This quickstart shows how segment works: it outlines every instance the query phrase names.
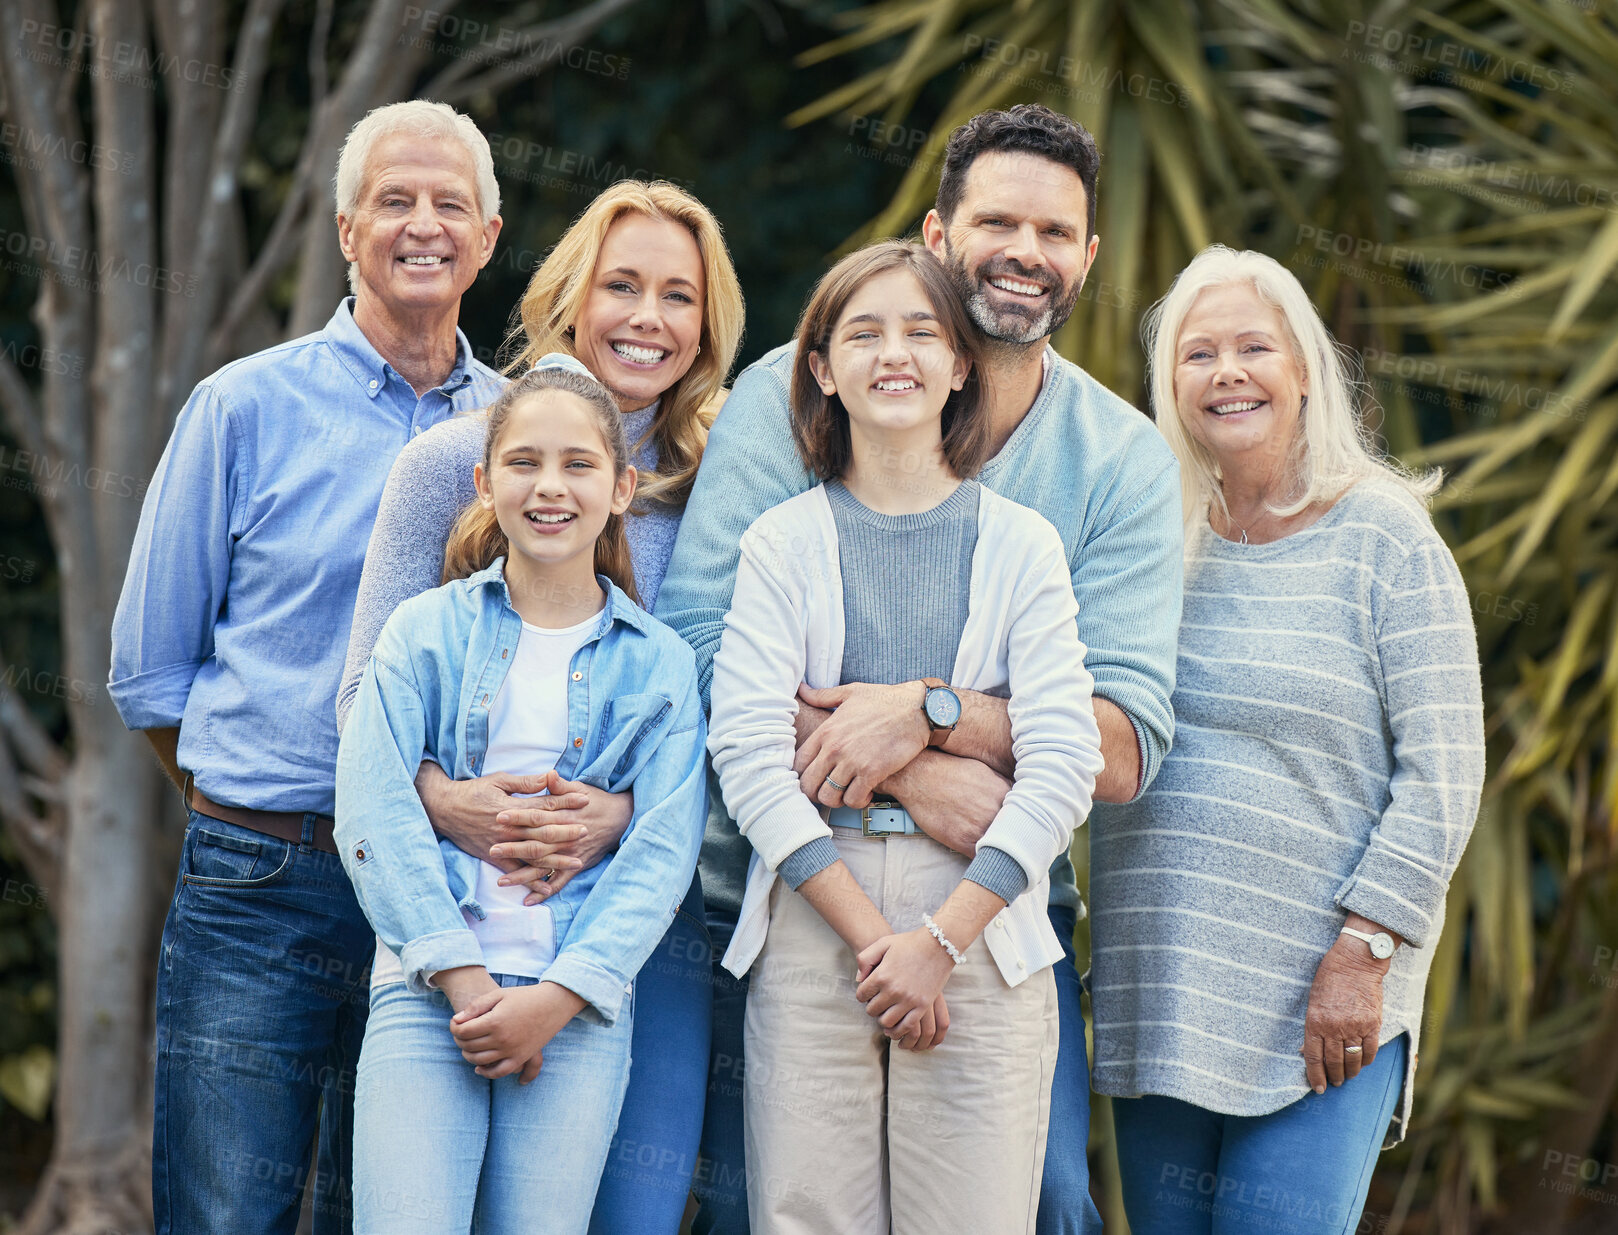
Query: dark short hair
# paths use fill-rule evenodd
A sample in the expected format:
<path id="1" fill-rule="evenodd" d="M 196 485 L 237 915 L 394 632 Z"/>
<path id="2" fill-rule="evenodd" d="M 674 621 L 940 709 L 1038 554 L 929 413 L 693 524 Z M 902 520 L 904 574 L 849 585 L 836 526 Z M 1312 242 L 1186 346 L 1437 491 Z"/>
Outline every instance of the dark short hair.
<path id="1" fill-rule="evenodd" d="M 981 155 L 998 152 L 1033 154 L 1073 170 L 1082 182 L 1087 202 L 1087 237 L 1095 232 L 1096 188 L 1100 157 L 1094 138 L 1083 125 L 1040 104 L 1020 104 L 1005 110 L 986 111 L 975 116 L 952 132 L 945 151 L 935 206 L 941 219 L 948 224 L 961 203 L 970 166 Z"/>
<path id="2" fill-rule="evenodd" d="M 891 239 L 867 246 L 843 258 L 823 277 L 811 295 L 799 323 L 791 386 L 791 424 L 794 441 L 806 468 L 821 481 L 843 477 L 853 458 L 847 411 L 838 395 L 827 396 L 808 365 L 811 352 L 828 357 L 831 333 L 859 288 L 872 278 L 896 269 L 909 270 L 920 282 L 950 349 L 971 362 L 963 389 L 951 392 L 942 410 L 943 454 L 953 473 L 962 479 L 973 477 L 988 459 L 990 439 L 988 398 L 980 377 L 982 356 L 976 333 L 942 263 L 921 243 Z"/>

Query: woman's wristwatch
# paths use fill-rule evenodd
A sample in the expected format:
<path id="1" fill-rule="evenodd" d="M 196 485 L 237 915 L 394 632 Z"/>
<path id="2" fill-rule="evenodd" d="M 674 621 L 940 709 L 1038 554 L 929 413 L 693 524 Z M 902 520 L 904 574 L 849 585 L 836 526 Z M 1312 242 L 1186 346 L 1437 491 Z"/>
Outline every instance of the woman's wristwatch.
<path id="1" fill-rule="evenodd" d="M 1366 942 L 1373 957 L 1379 960 L 1387 960 L 1394 954 L 1395 946 L 1392 936 L 1386 932 L 1367 933 L 1344 925 L 1340 933 L 1358 938 Z"/>
<path id="2" fill-rule="evenodd" d="M 959 696 L 941 680 L 934 678 L 923 678 L 922 683 L 926 689 L 923 701 L 923 710 L 930 728 L 928 747 L 942 747 L 953 731 L 962 713 L 962 706 Z"/>

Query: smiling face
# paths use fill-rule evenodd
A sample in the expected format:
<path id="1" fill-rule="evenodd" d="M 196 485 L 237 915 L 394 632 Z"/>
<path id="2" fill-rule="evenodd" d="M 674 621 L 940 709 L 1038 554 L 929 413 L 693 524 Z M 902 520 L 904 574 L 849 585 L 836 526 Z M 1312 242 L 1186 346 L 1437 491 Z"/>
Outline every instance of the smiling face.
<path id="1" fill-rule="evenodd" d="M 675 221 L 634 213 L 621 216 L 609 229 L 600 249 L 586 299 L 573 324 L 575 354 L 616 397 L 623 411 L 647 407 L 684 376 L 697 356 L 702 334 L 705 289 L 702 257 L 691 231 Z"/>
<path id="2" fill-rule="evenodd" d="M 953 351 L 920 280 L 908 270 L 894 269 L 871 277 L 853 293 L 830 334 L 825 355 L 811 354 L 808 362 L 824 394 L 838 396 L 848 417 L 857 456 L 861 441 L 905 442 L 909 448 L 920 448 L 923 437 L 932 448 L 941 440 L 941 412 L 952 391 L 963 388 L 970 362 Z"/>
<path id="3" fill-rule="evenodd" d="M 1288 457 L 1300 428 L 1302 402 L 1309 384 L 1279 311 L 1259 297 L 1251 283 L 1241 282 L 1211 288 L 1198 295 L 1182 324 L 1176 349 L 1174 386 L 1177 411 L 1189 434 L 1212 454 L 1223 470 L 1275 466 Z"/>
<path id="4" fill-rule="evenodd" d="M 997 151 L 979 156 L 969 167 L 961 201 L 947 226 L 934 210 L 923 225 L 927 246 L 944 262 L 971 317 L 986 338 L 1019 346 L 1036 342 L 1055 332 L 1070 316 L 1099 243 L 1097 236 L 1087 236 L 1087 199 L 1081 178 L 1071 169 L 1038 155 Z"/>
<path id="5" fill-rule="evenodd" d="M 610 514 L 623 514 L 632 499 L 636 477 L 633 467 L 615 477 L 611 454 L 598 426 L 598 411 L 574 394 L 553 390 L 524 397 L 513 407 L 493 447 L 488 470 L 480 463 L 473 473 L 480 503 L 494 514 L 509 543 L 508 567 L 536 568 L 553 578 L 559 573 L 593 577 L 594 548 Z"/>
<path id="6" fill-rule="evenodd" d="M 481 220 L 476 191 L 476 173 L 471 154 L 457 141 L 396 134 L 381 138 L 371 150 L 353 216 L 338 215 L 339 244 L 345 257 L 357 265 L 356 295 L 366 302 L 366 311 L 376 311 L 402 324 L 425 314 L 452 311 L 492 255 L 502 221 L 497 216 L 485 224 Z"/>

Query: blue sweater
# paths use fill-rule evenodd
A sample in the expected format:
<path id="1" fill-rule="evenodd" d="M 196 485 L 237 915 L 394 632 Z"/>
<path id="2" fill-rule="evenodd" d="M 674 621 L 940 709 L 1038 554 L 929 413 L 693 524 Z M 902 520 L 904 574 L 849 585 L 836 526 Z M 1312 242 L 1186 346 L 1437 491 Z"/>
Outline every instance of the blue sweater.
<path id="1" fill-rule="evenodd" d="M 1079 610 L 1078 626 L 1097 693 L 1128 713 L 1136 730 L 1145 783 L 1149 783 L 1171 742 L 1175 651 L 1180 615 L 1182 537 L 1177 462 L 1149 419 L 1051 350 L 1042 390 L 1003 448 L 976 478 L 999 494 L 1037 511 L 1055 526 L 1067 551 Z M 788 394 L 794 348 L 788 344 L 766 355 L 739 376 L 713 428 L 658 599 L 656 613 L 686 639 L 696 653 L 700 688 L 707 707 L 712 668 L 734 587 L 741 534 L 766 510 L 814 486 L 791 441 Z M 705 901 L 731 915 L 740 907 L 750 848 L 724 810 L 722 794 L 712 793 L 701 867 Z M 1051 869 L 1051 902 L 1080 907 L 1071 863 L 1064 856 Z"/>

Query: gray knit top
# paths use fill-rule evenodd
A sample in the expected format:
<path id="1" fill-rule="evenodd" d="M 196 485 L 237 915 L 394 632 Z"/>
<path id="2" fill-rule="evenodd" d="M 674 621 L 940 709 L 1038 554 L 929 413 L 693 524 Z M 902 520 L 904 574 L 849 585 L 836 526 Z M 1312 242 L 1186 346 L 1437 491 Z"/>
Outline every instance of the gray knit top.
<path id="1" fill-rule="evenodd" d="M 1475 821 L 1484 774 L 1483 719 L 1476 638 L 1462 576 L 1419 501 L 1380 477 L 1355 484 L 1315 525 L 1266 545 L 1234 544 L 1206 528 L 1189 543 L 1176 683 L 1174 744 L 1150 790 L 1134 804 L 1095 807 L 1090 827 L 1095 1090 L 1114 1096 L 1164 1094 L 1225 1114 L 1260 1116 L 1308 1094 L 1302 1056 L 1304 1019 L 1314 972 L 1352 910 L 1404 936 L 1385 980 L 1381 1043 L 1410 1034 L 1408 1070 L 1388 1143 L 1402 1138 L 1409 1117 L 1425 983 L 1444 921 L 1446 891 Z"/>
<path id="2" fill-rule="evenodd" d="M 440 585 L 448 536 L 461 510 L 474 499 L 473 468 L 481 461 L 488 419 L 481 411 L 445 420 L 413 439 L 401 451 L 388 476 L 367 551 L 358 590 L 343 679 L 337 698 L 338 725 L 341 730 L 381 629 L 399 603 Z M 682 514 L 660 504 L 633 508 L 625 524 L 641 607 L 650 611 L 656 599 L 673 547 Z M 624 415 L 623 424 L 637 469 L 655 470 L 659 458 L 655 443 L 649 440 L 634 449 L 655 418 L 656 404 Z"/>
<path id="3" fill-rule="evenodd" d="M 927 511 L 902 515 L 884 515 L 865 506 L 837 479 L 824 486 L 837 532 L 845 634 L 840 681 L 889 684 L 929 677 L 950 681 L 969 610 L 972 558 L 977 545 L 980 487 L 976 481 L 962 482 L 949 497 Z M 1021 865 L 1006 852 L 988 845 L 979 851 L 963 875 L 1011 903 L 1027 888 L 1027 876 Z M 839 860 L 837 848 L 828 836 L 807 843 L 780 863 L 777 873 L 792 888 Z"/>

